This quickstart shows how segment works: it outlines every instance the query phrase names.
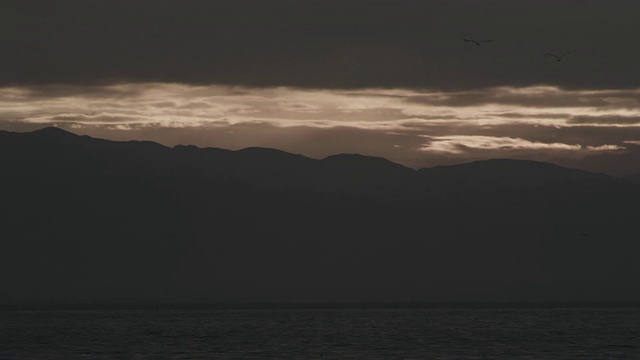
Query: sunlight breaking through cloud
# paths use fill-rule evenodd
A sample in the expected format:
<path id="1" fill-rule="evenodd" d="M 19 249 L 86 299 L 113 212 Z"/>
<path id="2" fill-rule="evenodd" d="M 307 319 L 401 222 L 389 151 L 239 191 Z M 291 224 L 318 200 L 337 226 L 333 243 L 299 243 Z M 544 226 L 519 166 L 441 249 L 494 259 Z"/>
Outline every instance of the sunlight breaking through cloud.
<path id="1" fill-rule="evenodd" d="M 224 86 L 196 86 L 177 84 L 142 83 L 84 87 L 67 85 L 56 86 L 10 87 L 0 89 L 0 119 L 30 123 L 71 123 L 92 126 L 123 124 L 134 126 L 196 127 L 210 125 L 251 123 L 257 120 L 277 126 L 342 126 L 362 128 L 408 130 L 419 131 L 445 123 L 469 128 L 474 126 L 524 124 L 560 127 L 582 126 L 583 124 L 640 127 L 640 90 L 582 91 L 571 91 L 549 86 L 518 88 L 503 87 L 472 91 L 450 93 L 396 89 L 364 89 L 360 91 L 282 88 L 251 88 Z M 613 122 L 614 117 L 622 121 Z"/>
<path id="2" fill-rule="evenodd" d="M 586 151 L 590 152 L 623 150 L 625 148 L 615 145 L 585 146 L 574 144 L 533 142 L 521 138 L 505 137 L 479 136 L 449 136 L 429 137 L 430 143 L 421 147 L 420 150 L 424 151 L 441 152 L 457 154 L 463 153 L 469 149 L 492 150 L 549 150 L 572 151 Z"/>

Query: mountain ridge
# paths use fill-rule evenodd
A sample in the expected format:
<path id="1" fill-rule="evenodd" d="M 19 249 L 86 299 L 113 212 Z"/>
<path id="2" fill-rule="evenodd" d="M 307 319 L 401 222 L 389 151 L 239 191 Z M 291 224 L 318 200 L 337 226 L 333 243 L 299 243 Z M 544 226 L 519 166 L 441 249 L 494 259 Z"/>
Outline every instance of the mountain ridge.
<path id="1" fill-rule="evenodd" d="M 503 159 L 414 170 L 381 158 L 342 153 L 319 160 L 275 150 L 254 149 L 236 151 L 180 145 L 172 148 L 152 142 L 116 142 L 48 130 L 36 134 L 0 132 L 0 212 L 0 303 L 24 303 L 47 299 L 54 302 L 236 302 L 277 301 L 291 302 L 586 301 L 640 301 L 636 275 L 640 273 L 637 205 L 640 201 L 640 185 L 627 180 L 546 163 Z"/>
<path id="2" fill-rule="evenodd" d="M 485 171 L 487 167 L 495 169 L 497 165 L 502 165 L 503 170 L 507 167 L 524 169 L 524 165 L 537 167 L 541 170 L 550 171 L 550 170 L 571 172 L 575 174 L 592 174 L 592 176 L 625 179 L 636 182 L 640 179 L 640 173 L 624 177 L 619 177 L 602 173 L 596 173 L 586 170 L 566 167 L 551 163 L 532 160 L 499 158 L 473 161 L 450 165 L 440 165 L 415 169 L 410 168 L 382 157 L 350 153 L 340 153 L 327 156 L 321 159 L 310 158 L 304 155 L 292 153 L 277 149 L 271 148 L 252 146 L 236 150 L 232 150 L 214 147 L 200 147 L 193 145 L 178 145 L 170 147 L 151 141 L 132 140 L 128 141 L 115 141 L 78 135 L 56 127 L 46 127 L 35 131 L 22 133 L 5 131 L 6 134 L 12 134 L 20 136 L 29 136 L 28 134 L 51 139 L 79 139 L 100 141 L 112 144 L 145 145 L 177 151 L 199 151 L 208 155 L 214 153 L 218 156 L 227 156 L 233 154 L 267 157 L 278 157 L 287 158 L 291 160 L 295 159 L 301 162 L 305 161 L 309 163 L 329 163 L 338 164 L 343 163 L 347 166 L 366 161 L 368 165 L 384 166 L 409 173 L 405 169 L 418 173 L 451 173 L 451 169 L 468 169 L 480 171 Z"/>

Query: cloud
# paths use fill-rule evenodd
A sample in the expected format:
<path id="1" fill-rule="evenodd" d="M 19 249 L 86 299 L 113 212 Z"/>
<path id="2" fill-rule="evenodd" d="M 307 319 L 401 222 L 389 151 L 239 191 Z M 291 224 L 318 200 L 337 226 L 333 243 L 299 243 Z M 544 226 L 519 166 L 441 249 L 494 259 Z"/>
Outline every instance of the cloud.
<path id="1" fill-rule="evenodd" d="M 535 142 L 526 140 L 521 138 L 507 137 L 475 136 L 459 135 L 457 136 L 451 136 L 429 137 L 430 142 L 420 147 L 420 151 L 460 154 L 476 150 L 499 150 L 504 152 L 508 152 L 516 150 L 532 150 L 555 151 L 573 151 L 590 152 L 623 150 L 625 148 L 620 146 L 607 144 L 598 146 L 583 146 L 578 144 L 552 143 Z"/>
<path id="2" fill-rule="evenodd" d="M 278 105 L 282 110 L 287 111 L 301 113 L 319 113 L 320 111 L 319 107 L 308 103 L 291 101 L 291 102 L 284 101 L 278 104 Z"/>
<path id="3" fill-rule="evenodd" d="M 578 116 L 568 119 L 567 123 L 572 124 L 578 124 L 601 125 L 636 125 L 640 126 L 640 115 L 638 116 Z"/>
<path id="4" fill-rule="evenodd" d="M 523 124 L 560 128 L 585 125 L 640 126 L 636 120 L 640 117 L 640 90 L 565 90 L 550 86 L 540 86 L 520 88 L 502 87 L 474 91 L 448 92 L 426 90 L 394 89 L 326 90 L 278 87 L 274 88 L 255 88 L 217 85 L 205 86 L 165 83 L 133 83 L 116 85 L 92 86 L 50 85 L 0 88 L 0 116 L 5 119 L 22 120 L 27 122 L 70 121 L 75 113 L 78 122 L 98 124 L 101 119 L 113 122 L 121 118 L 123 122 L 154 123 L 158 121 L 180 123 L 184 126 L 200 126 L 204 123 L 231 123 L 265 121 L 278 126 L 348 126 L 406 131 L 432 131 L 434 127 L 456 125 L 462 128 L 496 127 Z"/>
<path id="5" fill-rule="evenodd" d="M 625 108 L 636 109 L 640 108 L 640 91 L 635 89 L 613 90 L 608 89 L 600 90 L 565 90 L 555 86 L 534 86 L 524 87 L 503 86 L 490 88 L 453 92 L 441 92 L 433 94 L 421 94 L 408 98 L 409 102 L 441 106 L 471 107 L 490 104 L 495 105 L 503 105 L 534 108 L 581 108 L 586 107 L 609 108 Z"/>

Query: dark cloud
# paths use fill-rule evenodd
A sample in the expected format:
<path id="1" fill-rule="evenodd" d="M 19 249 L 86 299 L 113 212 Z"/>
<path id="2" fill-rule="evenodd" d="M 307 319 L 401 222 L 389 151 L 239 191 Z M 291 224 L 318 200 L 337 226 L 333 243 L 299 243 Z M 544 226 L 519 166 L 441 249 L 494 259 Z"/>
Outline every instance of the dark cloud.
<path id="1" fill-rule="evenodd" d="M 44 85 L 31 85 L 16 87 L 14 88 L 17 96 L 13 97 L 4 97 L 1 101 L 21 101 L 46 100 L 65 97 L 74 97 L 74 96 L 93 99 L 101 99 L 124 98 L 132 97 L 141 94 L 140 88 L 128 86 L 119 87 L 115 86 L 88 85 L 80 86 L 61 84 L 46 84 Z"/>
<path id="2" fill-rule="evenodd" d="M 226 0 L 95 0 L 64 0 L 47 2 L 31 0 L 6 0 L 0 13 L 0 45 L 3 55 L 0 59 L 0 84 L 71 83 L 107 83 L 123 81 L 148 81 L 265 86 L 285 85 L 289 86 L 342 88 L 387 87 L 459 89 L 549 84 L 572 88 L 632 88 L 640 85 L 640 49 L 629 42 L 640 28 L 637 19 L 640 2 L 629 0 L 550 0 L 528 1 L 500 0 Z M 560 62 L 540 55 L 550 51 L 572 53 Z M 496 40 L 483 46 L 476 46 L 461 39 L 478 37 Z"/>

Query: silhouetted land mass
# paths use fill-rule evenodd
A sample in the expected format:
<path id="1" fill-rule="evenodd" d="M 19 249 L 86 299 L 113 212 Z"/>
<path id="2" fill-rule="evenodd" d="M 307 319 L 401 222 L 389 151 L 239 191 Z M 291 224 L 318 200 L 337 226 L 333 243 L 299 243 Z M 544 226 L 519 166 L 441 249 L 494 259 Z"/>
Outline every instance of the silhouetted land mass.
<path id="1" fill-rule="evenodd" d="M 636 173 L 631 175 L 630 175 L 626 177 L 626 179 L 632 182 L 640 183 L 640 173 Z"/>
<path id="2" fill-rule="evenodd" d="M 383 159 L 351 154 L 336 155 L 319 160 L 271 149 L 251 148 L 236 151 L 190 146 L 167 147 L 146 141 L 117 142 L 76 135 L 53 127 L 29 133 L 0 132 L 2 226 L 0 230 L 0 303 L 51 302 L 192 302 L 281 301 L 295 302 L 372 301 L 639 301 L 640 247 L 640 187 L 637 175 L 624 179 L 534 161 L 492 160 L 414 170 Z"/>

